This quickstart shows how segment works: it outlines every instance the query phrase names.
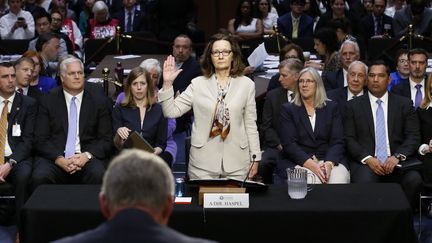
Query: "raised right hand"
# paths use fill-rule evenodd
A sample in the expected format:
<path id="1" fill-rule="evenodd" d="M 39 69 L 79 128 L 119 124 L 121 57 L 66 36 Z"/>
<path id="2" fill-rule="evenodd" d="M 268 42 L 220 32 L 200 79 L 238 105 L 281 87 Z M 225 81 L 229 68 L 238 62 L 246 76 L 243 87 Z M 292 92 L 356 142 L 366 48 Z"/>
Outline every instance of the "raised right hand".
<path id="1" fill-rule="evenodd" d="M 182 69 L 175 71 L 175 60 L 173 56 L 171 55 L 167 57 L 168 58 L 164 61 L 163 70 L 163 89 L 165 90 L 171 87 L 173 83 L 174 80 L 182 70 Z"/>

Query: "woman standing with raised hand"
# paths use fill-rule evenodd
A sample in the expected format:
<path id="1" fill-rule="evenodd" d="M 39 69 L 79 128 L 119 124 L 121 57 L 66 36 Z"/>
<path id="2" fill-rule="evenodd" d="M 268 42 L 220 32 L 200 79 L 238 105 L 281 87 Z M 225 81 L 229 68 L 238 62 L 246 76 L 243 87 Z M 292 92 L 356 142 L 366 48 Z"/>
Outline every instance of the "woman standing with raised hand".
<path id="1" fill-rule="evenodd" d="M 164 64 L 163 73 L 164 82 L 163 87 L 159 92 L 159 98 L 165 116 L 171 118 L 179 117 L 193 108 L 195 118 L 192 127 L 190 155 L 188 174 L 191 179 L 205 179 L 229 177 L 230 178 L 243 179 L 247 176 L 251 179 L 257 172 L 258 164 L 252 162 L 259 162 L 261 158 L 261 153 L 256 122 L 255 85 L 250 79 L 242 75 L 244 66 L 241 60 L 241 53 L 238 44 L 231 36 L 223 34 L 216 34 L 210 38 L 201 60 L 201 64 L 204 76 L 195 78 L 184 92 L 174 99 L 174 94 L 172 82 L 181 70 L 175 71 L 175 64 L 173 56 L 169 56 Z"/>

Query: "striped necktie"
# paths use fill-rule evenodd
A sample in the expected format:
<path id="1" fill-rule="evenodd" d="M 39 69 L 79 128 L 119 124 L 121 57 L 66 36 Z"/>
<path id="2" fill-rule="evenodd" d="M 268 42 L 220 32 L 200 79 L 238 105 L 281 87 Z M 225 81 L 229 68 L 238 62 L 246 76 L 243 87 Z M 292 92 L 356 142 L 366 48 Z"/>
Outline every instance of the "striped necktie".
<path id="1" fill-rule="evenodd" d="M 7 124 L 8 104 L 9 100 L 4 100 L 4 105 L 0 119 L 0 164 L 4 164 L 5 160 L 5 148 L 6 144 L 7 128 Z"/>
<path id="2" fill-rule="evenodd" d="M 376 157 L 381 162 L 379 163 L 384 164 L 387 158 L 387 142 L 385 124 L 385 120 L 384 111 L 382 107 L 382 100 L 379 99 L 376 101 L 378 105 L 376 112 L 376 116 L 375 135 Z"/>

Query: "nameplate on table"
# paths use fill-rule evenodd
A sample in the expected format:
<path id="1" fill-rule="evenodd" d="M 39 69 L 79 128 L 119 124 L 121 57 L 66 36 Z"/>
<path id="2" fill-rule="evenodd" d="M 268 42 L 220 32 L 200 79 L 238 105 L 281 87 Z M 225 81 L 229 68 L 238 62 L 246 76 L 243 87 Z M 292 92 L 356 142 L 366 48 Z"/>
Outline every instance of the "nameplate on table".
<path id="1" fill-rule="evenodd" d="M 203 203 L 204 208 L 249 208 L 249 194 L 247 193 L 205 193 L 204 196 L 204 205 Z"/>

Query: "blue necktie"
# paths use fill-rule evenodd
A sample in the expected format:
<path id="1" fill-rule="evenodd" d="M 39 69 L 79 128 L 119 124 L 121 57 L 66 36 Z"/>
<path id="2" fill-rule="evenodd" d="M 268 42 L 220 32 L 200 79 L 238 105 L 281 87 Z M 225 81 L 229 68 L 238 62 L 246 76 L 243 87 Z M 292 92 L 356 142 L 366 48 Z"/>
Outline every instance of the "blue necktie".
<path id="1" fill-rule="evenodd" d="M 422 99 L 422 90 L 421 92 L 422 85 L 420 84 L 418 84 L 414 87 L 417 89 L 415 97 L 415 108 L 417 108 L 421 105 Z"/>
<path id="2" fill-rule="evenodd" d="M 127 23 L 126 32 L 132 32 L 132 12 L 130 11 L 128 12 Z"/>
<path id="3" fill-rule="evenodd" d="M 384 113 L 381 103 L 382 105 L 382 100 L 379 99 L 376 101 L 378 105 L 376 112 L 376 119 L 375 134 L 376 154 L 377 158 L 381 163 L 382 164 L 386 161 L 387 157 L 387 141 L 386 137 L 385 122 Z"/>
<path id="4" fill-rule="evenodd" d="M 75 104 L 76 97 L 72 97 L 71 101 L 69 114 L 68 121 L 68 131 L 66 147 L 65 154 L 65 158 L 69 158 L 75 154 L 76 137 L 77 131 L 77 111 L 76 102 Z"/>

